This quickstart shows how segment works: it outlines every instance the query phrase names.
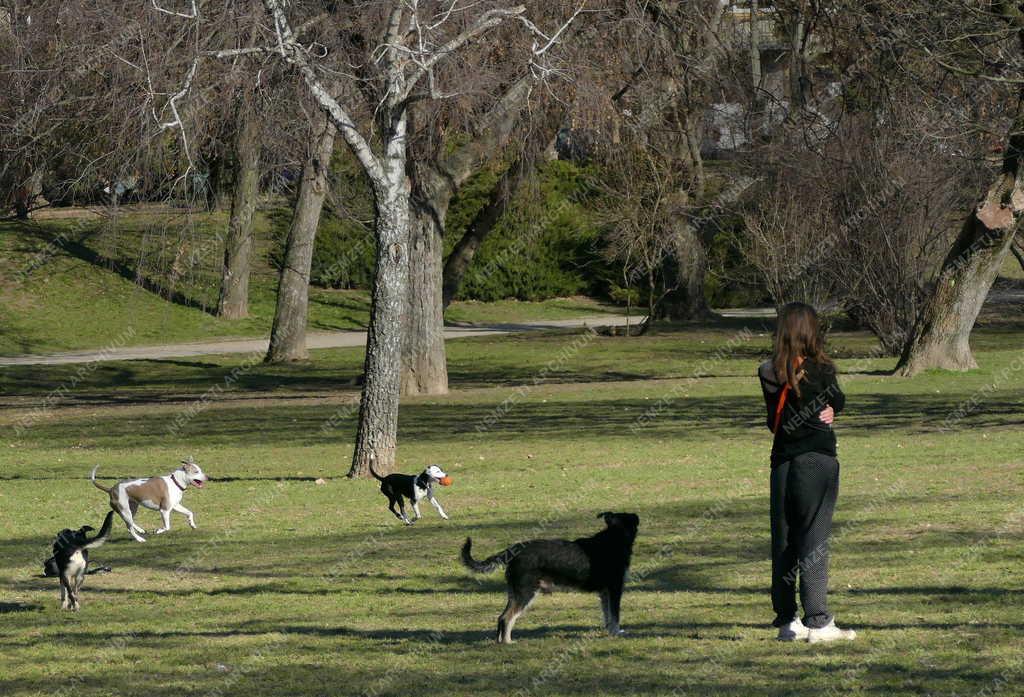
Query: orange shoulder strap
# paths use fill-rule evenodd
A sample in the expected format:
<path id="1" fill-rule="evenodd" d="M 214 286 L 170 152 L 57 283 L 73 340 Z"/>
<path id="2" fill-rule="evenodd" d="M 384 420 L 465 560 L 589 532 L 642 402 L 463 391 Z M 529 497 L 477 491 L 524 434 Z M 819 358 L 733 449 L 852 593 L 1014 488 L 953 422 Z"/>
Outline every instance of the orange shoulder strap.
<path id="1" fill-rule="evenodd" d="M 772 431 L 773 433 L 777 433 L 780 425 L 782 414 L 790 387 L 788 383 L 783 386 L 777 404 Z"/>

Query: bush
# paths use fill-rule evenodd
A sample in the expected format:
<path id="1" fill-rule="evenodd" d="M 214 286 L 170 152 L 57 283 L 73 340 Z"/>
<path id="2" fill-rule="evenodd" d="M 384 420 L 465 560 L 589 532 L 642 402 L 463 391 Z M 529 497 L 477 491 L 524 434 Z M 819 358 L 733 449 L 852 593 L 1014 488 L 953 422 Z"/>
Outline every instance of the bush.
<path id="1" fill-rule="evenodd" d="M 532 185 L 525 187 L 478 251 L 456 298 L 464 300 L 492 301 L 511 298 L 532 301 L 582 294 L 604 296 L 608 294 L 610 271 L 599 253 L 599 232 L 586 208 L 593 171 L 567 162 L 544 163 Z M 373 208 L 369 188 L 348 153 L 341 153 L 332 164 L 332 200 L 337 203 L 325 207 L 315 243 L 310 283 L 318 287 L 370 289 L 372 282 L 375 250 L 372 229 L 358 221 L 372 220 Z M 448 253 L 487 200 L 500 172 L 485 170 L 469 181 L 449 208 L 444 250 Z M 273 267 L 280 270 L 284 254 L 284 247 L 292 211 L 281 207 L 270 212 L 273 236 L 269 257 Z"/>

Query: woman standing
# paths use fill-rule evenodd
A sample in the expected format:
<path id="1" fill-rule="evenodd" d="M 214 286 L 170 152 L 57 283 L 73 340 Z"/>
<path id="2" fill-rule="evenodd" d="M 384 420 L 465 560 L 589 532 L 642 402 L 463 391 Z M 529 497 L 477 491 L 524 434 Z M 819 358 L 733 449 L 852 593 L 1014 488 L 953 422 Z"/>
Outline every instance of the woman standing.
<path id="1" fill-rule="evenodd" d="M 811 643 L 855 638 L 855 631 L 837 628 L 827 606 L 828 568 L 828 546 L 839 483 L 839 464 L 836 458 L 836 438 L 831 426 L 835 414 L 841 412 L 846 399 L 837 382 L 835 366 L 824 352 L 824 339 L 815 309 L 803 303 L 789 303 L 779 313 L 772 359 L 762 364 L 758 371 L 767 410 L 767 426 L 775 433 L 771 455 L 770 500 L 772 551 L 772 600 L 779 641 L 807 640 Z M 804 621 L 799 618 L 796 598 L 797 578 Z"/>

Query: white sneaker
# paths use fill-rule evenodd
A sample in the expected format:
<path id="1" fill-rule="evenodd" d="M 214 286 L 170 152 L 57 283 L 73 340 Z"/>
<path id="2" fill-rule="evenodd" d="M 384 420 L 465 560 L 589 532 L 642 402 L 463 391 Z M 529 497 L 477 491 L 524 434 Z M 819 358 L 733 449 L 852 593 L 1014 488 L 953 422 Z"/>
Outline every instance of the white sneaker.
<path id="1" fill-rule="evenodd" d="M 792 641 L 808 639 L 810 630 L 805 626 L 799 618 L 797 618 L 787 624 L 779 627 L 777 638 L 778 641 Z"/>
<path id="2" fill-rule="evenodd" d="M 807 630 L 807 639 L 808 643 L 828 642 L 840 640 L 854 640 L 856 637 L 856 632 L 851 629 L 842 629 L 836 626 L 834 618 L 829 624 L 821 628 L 811 628 Z"/>

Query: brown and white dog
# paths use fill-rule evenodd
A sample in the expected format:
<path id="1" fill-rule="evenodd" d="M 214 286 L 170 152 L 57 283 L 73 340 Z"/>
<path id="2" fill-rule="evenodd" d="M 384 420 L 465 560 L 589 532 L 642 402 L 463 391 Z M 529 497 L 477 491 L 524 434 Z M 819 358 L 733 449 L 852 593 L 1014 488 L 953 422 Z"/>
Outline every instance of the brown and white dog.
<path id="1" fill-rule="evenodd" d="M 190 527 L 197 528 L 193 512 L 181 505 L 183 494 L 190 484 L 201 489 L 208 478 L 190 456 L 187 460 L 182 460 L 182 466 L 168 475 L 144 479 L 122 481 L 108 488 L 96 482 L 95 478 L 98 466 L 93 469 L 90 476 L 92 483 L 101 490 L 109 494 L 111 507 L 125 522 L 131 535 L 138 541 L 145 542 L 145 538 L 140 535 L 147 532 L 134 522 L 134 518 L 139 506 L 160 512 L 163 524 L 155 533 L 159 534 L 170 530 L 170 512 L 175 511 L 187 516 Z"/>

